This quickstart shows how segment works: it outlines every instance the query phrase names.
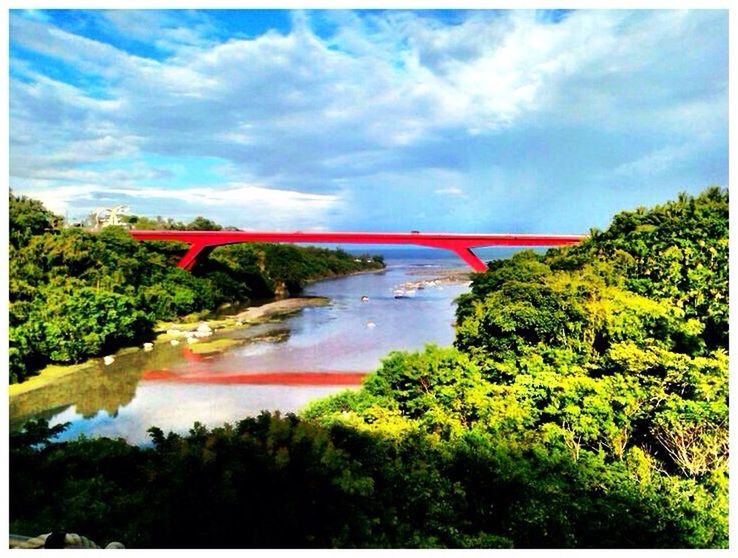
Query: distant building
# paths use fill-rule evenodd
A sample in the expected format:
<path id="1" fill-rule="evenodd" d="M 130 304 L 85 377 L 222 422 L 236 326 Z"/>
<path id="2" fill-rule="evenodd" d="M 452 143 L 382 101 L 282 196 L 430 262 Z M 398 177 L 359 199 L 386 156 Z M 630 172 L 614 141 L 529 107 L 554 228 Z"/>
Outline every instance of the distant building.
<path id="1" fill-rule="evenodd" d="M 129 210 L 129 206 L 122 205 L 111 208 L 104 208 L 96 210 L 95 215 L 95 219 L 94 230 L 99 230 L 107 226 L 119 226 L 130 227 L 128 221 L 120 218 L 127 215 Z"/>

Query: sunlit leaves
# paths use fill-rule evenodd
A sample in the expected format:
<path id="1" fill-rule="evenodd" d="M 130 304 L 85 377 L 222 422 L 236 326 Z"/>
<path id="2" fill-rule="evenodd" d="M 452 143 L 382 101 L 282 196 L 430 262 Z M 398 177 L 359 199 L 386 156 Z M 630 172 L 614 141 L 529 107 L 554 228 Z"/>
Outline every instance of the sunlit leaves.
<path id="1" fill-rule="evenodd" d="M 153 335 L 152 320 L 173 320 L 180 316 L 203 315 L 227 303 L 244 303 L 252 299 L 273 297 L 278 290 L 297 291 L 306 280 L 380 267 L 381 262 L 368 257 L 359 260 L 342 251 L 261 244 L 219 247 L 209 259 L 204 253 L 191 273 L 175 266 L 186 249 L 185 243 L 137 242 L 123 227 L 111 226 L 94 233 L 75 227 L 61 228 L 59 219 L 33 200 L 10 195 L 11 236 L 9 268 L 10 332 L 10 382 L 21 381 L 48 362 L 66 363 L 101 354 Z M 199 216 L 189 225 L 161 219 L 131 218 L 136 226 L 198 230 L 220 228 L 214 223 Z M 87 306 L 77 293 L 92 293 Z"/>
<path id="2" fill-rule="evenodd" d="M 330 422 L 353 416 L 359 429 L 369 424 L 374 433 L 407 431 L 414 425 L 433 440 L 461 440 L 473 433 L 482 440 L 502 440 L 511 445 L 574 462 L 599 490 L 616 491 L 633 481 L 632 490 L 653 505 L 645 522 L 658 529 L 667 529 L 672 516 L 686 514 L 681 526 L 690 531 L 690 544 L 700 546 L 726 535 L 725 475 L 727 459 L 727 194 L 712 189 L 697 198 L 683 197 L 662 207 L 619 214 L 606 232 L 598 232 L 578 247 L 551 251 L 544 257 L 525 251 L 508 260 L 492 262 L 488 272 L 474 275 L 471 292 L 459 298 L 455 355 L 431 347 L 418 354 L 392 354 L 359 394 L 344 399 L 339 413 L 325 405 L 319 419 Z M 549 510 L 528 499 L 525 517 L 514 528 L 525 532 L 527 521 L 540 527 L 553 519 Z M 706 506 L 699 520 L 675 499 L 686 493 Z M 554 485 L 543 488 L 548 506 L 558 497 Z M 368 407 L 358 401 L 379 396 L 390 399 L 386 406 L 375 401 Z M 612 508 L 612 521 L 631 511 Z"/>
<path id="3" fill-rule="evenodd" d="M 73 517 L 83 527 L 126 535 L 138 545 L 213 546 L 234 531 L 253 545 L 305 546 L 674 547 L 726 547 L 728 542 L 727 192 L 711 189 L 695 199 L 685 195 L 662 207 L 619 214 L 606 232 L 594 231 L 589 242 L 541 256 L 528 252 L 492 264 L 488 273 L 474 275 L 471 293 L 460 298 L 455 349 L 430 346 L 418 353 L 391 353 L 358 391 L 346 391 L 310 405 L 300 418 L 263 415 L 211 431 L 197 424 L 187 437 L 152 430 L 153 448 L 120 478 L 118 463 L 101 457 L 116 453 L 104 443 L 73 442 L 69 452 L 52 445 L 38 452 L 15 442 L 10 474 L 23 499 L 10 500 L 12 510 L 35 526 L 45 518 Z M 24 327 L 23 317 L 33 311 L 32 260 L 20 254 L 15 264 L 30 280 L 11 284 L 17 294 L 12 328 Z M 247 274 L 263 265 L 253 248 L 234 247 L 215 254 L 212 261 Z M 105 314 L 118 299 L 106 295 L 88 301 L 51 299 L 53 307 L 92 315 Z M 163 293 L 151 288 L 147 304 L 167 305 L 166 292 L 185 306 L 190 285 L 173 276 Z M 11 363 L 46 333 L 29 326 L 21 337 L 11 329 Z M 276 249 L 271 273 L 294 278 L 290 250 Z M 77 249 L 78 236 L 61 236 L 62 247 L 70 249 L 69 264 L 84 267 L 84 252 Z M 29 479 L 45 478 L 53 493 L 74 495 L 63 502 L 48 499 Z M 104 526 L 88 517 L 90 508 L 128 517 Z M 74 456 L 82 453 L 95 466 L 84 469 Z M 30 431 L 27 445 L 51 431 Z M 105 470 L 114 487 L 100 485 L 100 471 Z M 99 492 L 116 505 L 95 506 Z M 134 459 L 118 446 L 118 460 Z M 111 237 L 125 253 L 125 240 Z M 303 271 L 314 269 L 305 255 Z"/>

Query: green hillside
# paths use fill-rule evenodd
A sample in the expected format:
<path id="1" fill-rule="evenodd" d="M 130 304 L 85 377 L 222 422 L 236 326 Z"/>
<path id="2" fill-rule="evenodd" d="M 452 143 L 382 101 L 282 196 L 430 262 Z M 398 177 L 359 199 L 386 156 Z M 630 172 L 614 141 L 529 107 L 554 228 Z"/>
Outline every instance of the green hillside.
<path id="1" fill-rule="evenodd" d="M 525 547 L 726 548 L 728 542 L 728 192 L 713 187 L 697 197 L 685 196 L 659 207 L 618 214 L 605 232 L 595 231 L 583 244 L 538 255 L 524 251 L 474 276 L 471 291 L 459 300 L 455 347 L 391 353 L 358 391 L 346 391 L 311 405 L 300 417 L 261 416 L 210 431 L 197 424 L 186 437 L 152 430 L 152 448 L 135 448 L 122 441 L 86 440 L 56 444 L 44 443 L 50 432 L 40 423 L 11 438 L 10 499 L 11 532 L 37 533 L 59 525 L 104 542 L 115 538 L 131 546 L 176 547 Z"/>
<path id="2" fill-rule="evenodd" d="M 47 363 L 71 363 L 109 353 L 121 347 L 151 339 L 155 320 L 171 320 L 190 314 L 204 315 L 227 303 L 240 303 L 298 292 L 306 281 L 382 267 L 381 258 L 358 258 L 340 250 L 272 244 L 247 244 L 219 247 L 200 260 L 191 273 L 175 266 L 188 247 L 183 243 L 134 241 L 123 227 L 107 227 L 98 232 L 89 232 L 80 228 L 62 226 L 62 219 L 47 210 L 36 200 L 14 196 L 11 191 L 9 205 L 10 382 L 21 381 Z M 221 227 L 199 216 L 188 225 L 171 221 L 161 222 L 164 228 L 200 229 Z M 135 223 L 159 225 L 157 221 L 135 218 Z"/>

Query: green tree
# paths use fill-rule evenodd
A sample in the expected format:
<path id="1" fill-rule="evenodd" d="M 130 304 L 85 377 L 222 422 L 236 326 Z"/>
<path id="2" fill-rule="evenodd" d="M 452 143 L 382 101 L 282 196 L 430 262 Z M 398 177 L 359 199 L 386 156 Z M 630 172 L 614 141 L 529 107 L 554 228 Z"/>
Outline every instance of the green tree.
<path id="1" fill-rule="evenodd" d="M 9 193 L 9 239 L 11 246 L 17 249 L 27 243 L 33 236 L 57 229 L 61 224 L 62 218 L 45 209 L 42 203 L 36 200 L 23 196 L 18 197 L 13 194 L 11 189 Z"/>
<path id="2" fill-rule="evenodd" d="M 201 216 L 198 216 L 191 222 L 186 226 L 187 230 L 214 231 L 220 230 L 223 228 L 213 221 L 208 219 Z"/>

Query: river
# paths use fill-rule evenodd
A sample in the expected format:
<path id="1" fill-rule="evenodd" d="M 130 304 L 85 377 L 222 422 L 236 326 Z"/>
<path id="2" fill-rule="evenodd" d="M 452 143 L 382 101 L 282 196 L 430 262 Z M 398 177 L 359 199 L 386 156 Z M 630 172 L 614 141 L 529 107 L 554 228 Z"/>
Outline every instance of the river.
<path id="1" fill-rule="evenodd" d="M 119 437 L 136 444 L 148 443 L 147 429 L 154 425 L 165 431 L 184 433 L 197 421 L 211 428 L 268 410 L 296 413 L 310 401 L 344 389 L 355 389 L 362 375 L 375 370 L 391 350 L 421 350 L 426 343 L 449 345 L 453 342 L 454 299 L 468 288 L 468 283 L 427 284 L 408 298 L 395 298 L 393 290 L 406 283 L 432 280 L 450 269 L 463 268 L 462 261 L 440 250 L 385 250 L 386 270 L 317 282 L 306 287 L 304 295 L 329 297 L 330 305 L 306 308 L 288 318 L 224 334 L 250 339 L 242 345 L 214 356 L 193 355 L 185 343 L 175 347 L 164 343 L 148 353 L 141 350 L 117 357 L 116 362 L 107 367 L 98 362 L 85 370 L 10 400 L 10 428 L 17 429 L 30 417 L 46 417 L 50 424 L 71 423 L 59 440 L 75 438 L 81 435 Z"/>

